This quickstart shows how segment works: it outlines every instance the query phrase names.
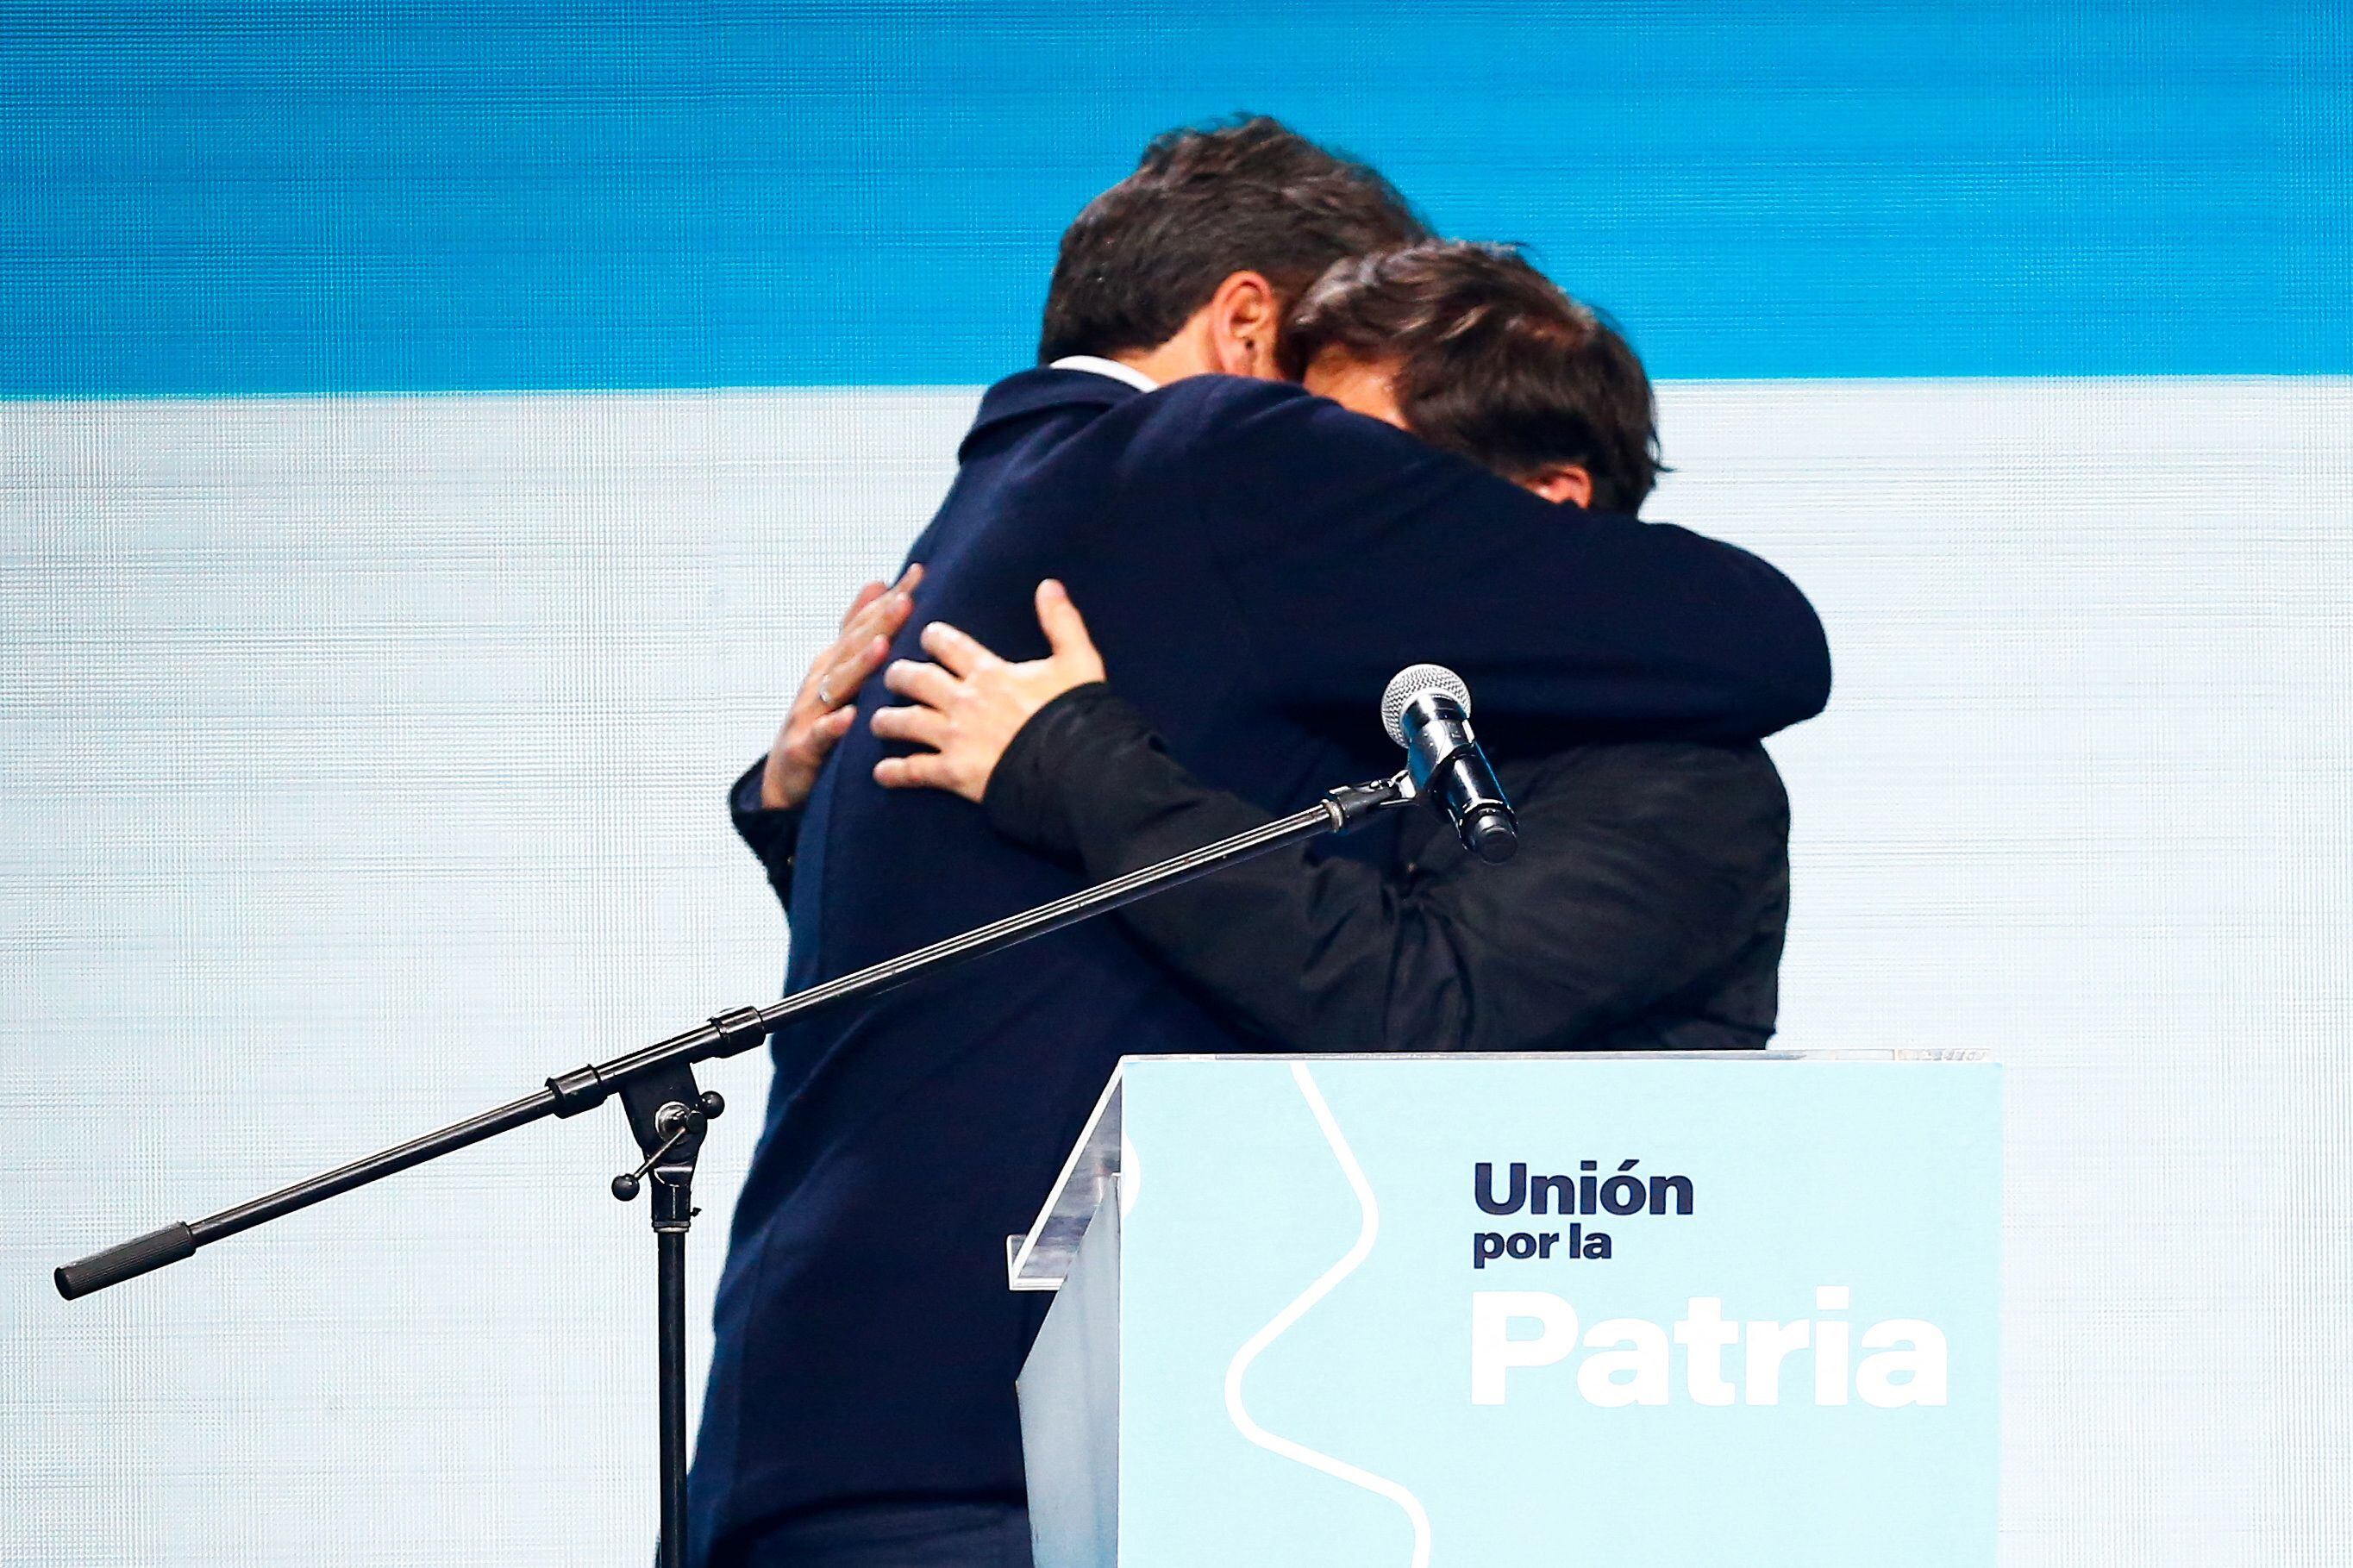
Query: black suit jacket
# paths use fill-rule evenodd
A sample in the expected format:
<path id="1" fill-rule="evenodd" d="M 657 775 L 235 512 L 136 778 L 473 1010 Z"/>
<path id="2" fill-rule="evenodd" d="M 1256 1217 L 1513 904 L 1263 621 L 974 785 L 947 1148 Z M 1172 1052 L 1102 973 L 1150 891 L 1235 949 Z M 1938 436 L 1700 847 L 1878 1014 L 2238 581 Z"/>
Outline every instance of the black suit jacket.
<path id="1" fill-rule="evenodd" d="M 1491 745 L 1601 738 L 1754 739 L 1817 712 L 1828 698 L 1829 659 L 1817 616 L 1793 584 L 1754 556 L 1677 529 L 1555 506 L 1402 433 L 1283 384 L 1199 376 L 1148 395 L 1087 372 L 1041 370 L 1013 375 L 986 395 L 948 498 L 910 553 L 928 573 L 898 656 L 914 656 L 921 623 L 945 618 L 1012 659 L 1043 655 L 1031 594 L 1048 574 L 1067 583 L 1126 696 L 1203 780 L 1271 810 L 1291 809 L 1335 782 L 1390 771 L 1396 757 L 1371 714 L 1385 682 L 1403 664 L 1441 661 L 1471 681 Z M 1046 1303 L 1005 1289 L 1004 1238 L 1028 1225 L 1119 1056 L 1250 1049 L 1113 924 L 1097 921 L 779 1032 L 766 1124 L 739 1201 L 715 1315 L 716 1345 L 692 1487 L 697 1542 L 708 1545 L 795 1508 L 859 1496 L 1020 1497 L 1022 1474 L 1012 1384 Z M 979 807 L 942 793 L 883 791 L 870 776 L 883 746 L 861 721 L 839 746 L 807 807 L 788 880 L 794 991 L 1074 889 L 1078 873 L 994 834 Z M 891 700 L 871 682 L 862 713 Z"/>
<path id="2" fill-rule="evenodd" d="M 1273 1048 L 1293 1051 L 1522 1051 L 1546 1049 L 1735 1049 L 1762 1047 L 1774 1033 L 1788 900 L 1788 799 L 1761 744 L 1618 741 L 1494 763 L 1520 821 L 1519 852 L 1502 867 L 1479 863 L 1435 813 L 1416 806 L 1396 818 L 1394 841 L 1374 865 L 1301 847 L 1260 857 L 1124 909 L 1115 918 L 1219 1016 Z M 1098 683 L 1050 701 L 1015 737 L 991 776 L 983 805 L 997 830 L 1103 881 L 1269 822 L 1271 815 L 1232 794 L 1209 789 L 1176 763 L 1131 705 Z"/>

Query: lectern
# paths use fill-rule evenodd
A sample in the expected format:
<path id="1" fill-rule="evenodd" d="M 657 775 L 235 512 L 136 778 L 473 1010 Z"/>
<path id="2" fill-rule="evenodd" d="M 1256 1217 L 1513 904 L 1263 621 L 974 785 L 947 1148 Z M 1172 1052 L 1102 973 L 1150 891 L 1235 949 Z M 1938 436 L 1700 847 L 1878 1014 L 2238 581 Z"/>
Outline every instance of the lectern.
<path id="1" fill-rule="evenodd" d="M 1059 1291 L 1018 1384 L 1039 1568 L 1199 1568 L 1202 1564 L 1423 1568 L 1978 1565 L 1995 1563 L 1999 1431 L 2000 1068 L 1978 1055 L 1903 1052 L 1132 1058 L 1122 1065 L 1033 1228 L 1008 1244 L 1011 1288 Z"/>

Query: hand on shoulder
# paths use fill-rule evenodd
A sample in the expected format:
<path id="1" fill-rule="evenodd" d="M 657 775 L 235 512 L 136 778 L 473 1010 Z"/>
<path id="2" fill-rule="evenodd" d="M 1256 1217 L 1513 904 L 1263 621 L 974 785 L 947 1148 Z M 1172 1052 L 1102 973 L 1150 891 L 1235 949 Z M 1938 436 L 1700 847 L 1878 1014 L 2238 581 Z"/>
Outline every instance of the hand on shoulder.
<path id="1" fill-rule="evenodd" d="M 928 752 L 881 760 L 873 770 L 877 782 L 891 788 L 934 788 L 981 801 L 999 760 L 1020 730 L 1038 710 L 1069 689 L 1104 679 L 1104 665 L 1074 604 L 1060 583 L 1048 579 L 1037 589 L 1035 607 L 1051 651 L 1043 659 L 1008 663 L 965 632 L 944 622 L 930 623 L 922 632 L 923 646 L 937 663 L 901 659 L 885 673 L 885 686 L 912 702 L 878 710 L 871 721 L 875 735 L 930 747 Z"/>

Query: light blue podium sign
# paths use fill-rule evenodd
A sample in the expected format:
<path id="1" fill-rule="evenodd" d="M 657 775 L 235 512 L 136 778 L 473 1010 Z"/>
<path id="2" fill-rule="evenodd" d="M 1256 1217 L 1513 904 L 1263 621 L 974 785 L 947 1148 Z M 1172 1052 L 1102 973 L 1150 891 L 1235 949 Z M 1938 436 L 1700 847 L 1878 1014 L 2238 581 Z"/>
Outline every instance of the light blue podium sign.
<path id="1" fill-rule="evenodd" d="M 1999 1424 L 2000 1068 L 1971 1057 L 1894 1053 L 1134 1058 L 1122 1065 L 1038 1225 L 1009 1253 L 1013 1288 L 1060 1290 L 1019 1384 L 1039 1567 L 1496 1568 L 1588 1563 L 1646 1568 L 1934 1568 L 1995 1562 Z"/>

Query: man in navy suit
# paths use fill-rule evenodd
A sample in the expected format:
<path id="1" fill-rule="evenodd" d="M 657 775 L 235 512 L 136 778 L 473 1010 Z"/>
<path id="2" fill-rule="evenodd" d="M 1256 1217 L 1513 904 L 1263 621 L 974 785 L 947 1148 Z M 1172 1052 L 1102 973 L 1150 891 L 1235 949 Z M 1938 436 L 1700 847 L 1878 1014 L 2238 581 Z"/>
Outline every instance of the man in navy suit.
<path id="1" fill-rule="evenodd" d="M 1283 1052 L 1756 1049 L 1775 1033 L 1789 891 L 1788 793 L 1760 742 L 1632 740 L 1578 743 L 1551 754 L 1505 740 L 1492 760 L 1518 816 L 1517 852 L 1505 866 L 1482 863 L 1428 809 L 1383 822 L 1395 837 L 1382 860 L 1320 854 L 1314 844 L 1260 857 L 1121 910 L 1117 922 L 1233 1026 Z M 1660 470 L 1655 405 L 1646 371 L 1626 339 L 1506 247 L 1434 241 L 1335 264 L 1285 321 L 1285 362 L 1308 389 L 1463 456 L 1553 501 L 1638 516 Z M 1201 785 L 1121 698 L 1076 605 L 1050 581 L 1039 587 L 1039 623 L 1054 651 L 1044 661 L 1006 662 L 944 620 L 921 630 L 934 664 L 893 664 L 885 683 L 909 703 L 875 713 L 874 730 L 936 749 L 877 763 L 878 783 L 948 790 L 980 805 L 997 831 L 1104 881 L 1266 823 L 1270 816 L 1241 797 Z"/>
<path id="2" fill-rule="evenodd" d="M 1798 590 L 1759 560 L 1680 530 L 1549 503 L 1473 464 L 1272 377 L 1284 311 L 1331 262 L 1425 237 L 1387 182 L 1264 121 L 1165 137 L 1067 232 L 1048 303 L 1039 368 L 1008 378 L 985 395 L 947 500 L 912 550 L 927 610 L 1017 660 L 1045 653 L 1030 592 L 1048 576 L 1070 585 L 1129 700 L 1202 781 L 1271 810 L 1294 809 L 1330 785 L 1395 767 L 1370 714 L 1387 678 L 1406 663 L 1445 662 L 1471 680 L 1487 736 L 1748 741 L 1813 714 L 1828 698 L 1828 659 L 1818 620 Z M 1242 1050 L 1250 1046 L 1110 923 L 1097 921 L 779 1032 L 767 1121 L 736 1212 L 691 1500 L 698 1552 L 712 1563 L 1013 1564 L 1028 1560 L 1014 1379 L 1043 1310 L 1004 1288 L 1004 1237 L 1026 1226 L 1119 1056 Z M 916 657 L 902 586 L 863 605 L 835 652 L 842 668 L 735 790 L 737 818 L 790 907 L 794 991 L 1072 890 L 1077 873 L 996 835 L 976 805 L 943 793 L 885 791 L 871 776 L 889 747 L 855 719 L 888 700 L 855 679 L 888 652 Z M 840 753 L 817 771 L 812 736 Z"/>

